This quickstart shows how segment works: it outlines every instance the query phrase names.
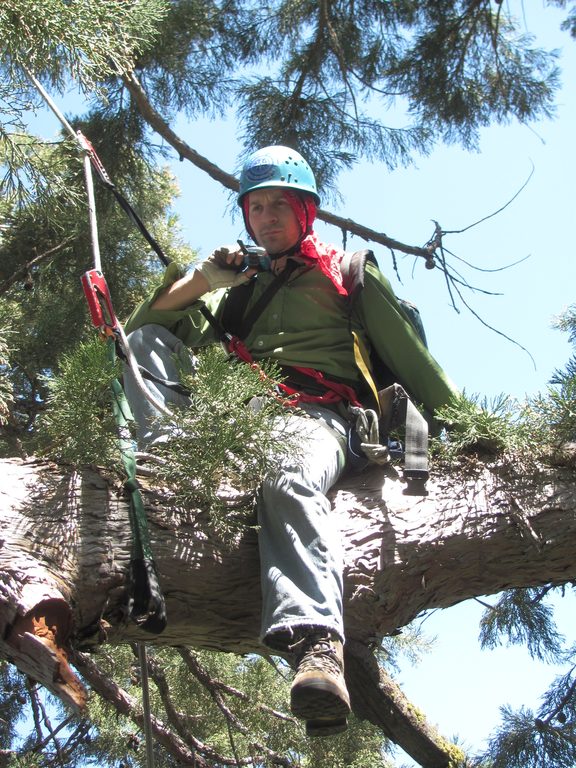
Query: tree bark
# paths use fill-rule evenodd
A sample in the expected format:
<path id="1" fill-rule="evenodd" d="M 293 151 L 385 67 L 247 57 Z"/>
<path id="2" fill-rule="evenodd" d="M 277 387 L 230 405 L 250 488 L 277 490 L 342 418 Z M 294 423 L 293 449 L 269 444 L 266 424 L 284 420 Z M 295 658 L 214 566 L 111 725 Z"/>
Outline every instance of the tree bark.
<path id="1" fill-rule="evenodd" d="M 67 649 L 82 650 L 106 642 L 117 644 L 135 641 L 168 646 L 186 645 L 238 653 L 265 652 L 259 641 L 260 609 L 257 532 L 249 527 L 232 543 L 219 541 L 202 525 L 203 515 L 172 506 L 168 492 L 143 488 L 154 555 L 167 606 L 168 624 L 162 635 L 150 635 L 126 619 L 127 577 L 131 554 L 129 510 L 121 485 L 94 469 L 73 470 L 40 461 L 3 460 L 0 502 L 0 653 L 72 705 L 82 708 L 85 694 L 67 663 Z M 350 475 L 333 491 L 334 524 L 339 526 L 345 547 L 345 622 L 347 638 L 347 678 L 356 714 L 372 721 L 425 767 L 436 768 L 450 764 L 450 747 L 422 719 L 374 659 L 370 648 L 427 609 L 450 606 L 472 596 L 491 594 L 507 588 L 566 583 L 576 578 L 573 542 L 576 532 L 574 468 L 532 469 L 529 475 L 510 463 L 487 464 L 464 458 L 458 467 L 430 478 L 427 497 L 403 495 L 404 484 L 394 468 L 375 468 L 358 475 Z"/>

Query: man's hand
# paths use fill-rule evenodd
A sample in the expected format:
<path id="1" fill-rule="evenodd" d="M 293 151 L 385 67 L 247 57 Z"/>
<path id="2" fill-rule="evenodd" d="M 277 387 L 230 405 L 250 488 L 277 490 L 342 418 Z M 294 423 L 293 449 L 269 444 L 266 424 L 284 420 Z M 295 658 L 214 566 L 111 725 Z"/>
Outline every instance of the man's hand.
<path id="1" fill-rule="evenodd" d="M 227 245 L 215 249 L 210 257 L 199 265 L 195 270 L 201 273 L 208 285 L 209 291 L 227 287 L 232 287 L 247 282 L 256 272 L 255 268 L 241 271 L 244 263 L 244 255 L 238 245 Z"/>

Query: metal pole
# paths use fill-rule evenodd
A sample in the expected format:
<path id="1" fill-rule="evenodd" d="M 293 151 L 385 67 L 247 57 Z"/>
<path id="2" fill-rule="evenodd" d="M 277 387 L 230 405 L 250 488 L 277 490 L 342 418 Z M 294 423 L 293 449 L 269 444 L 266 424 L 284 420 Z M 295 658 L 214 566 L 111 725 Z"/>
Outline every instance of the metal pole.
<path id="1" fill-rule="evenodd" d="M 23 64 L 21 64 L 27 75 L 47 104 L 66 130 L 70 133 L 71 137 L 78 141 L 78 137 L 76 133 L 45 89 L 31 71 Z"/>
<path id="2" fill-rule="evenodd" d="M 138 653 L 141 675 L 144 731 L 146 746 L 147 768 L 154 768 L 153 737 L 151 719 L 151 715 L 149 693 L 149 685 L 146 647 L 144 643 L 137 643 L 138 649 Z"/>
<path id="3" fill-rule="evenodd" d="M 88 199 L 89 219 L 91 235 L 91 241 L 94 264 L 94 268 L 101 272 L 101 259 L 99 245 L 93 180 L 90 156 L 90 152 L 91 148 L 87 145 L 86 141 L 81 132 L 75 132 L 70 124 L 42 85 L 31 71 L 27 67 L 23 66 L 27 75 L 49 107 L 65 129 L 77 143 L 84 153 L 84 172 Z"/>
<path id="4" fill-rule="evenodd" d="M 101 273 L 102 272 L 100 252 L 94 190 L 91 162 L 89 155 L 85 152 L 83 161 L 86 189 L 88 201 L 88 210 L 94 269 Z M 82 143 L 80 136 L 78 137 L 81 147 Z"/>

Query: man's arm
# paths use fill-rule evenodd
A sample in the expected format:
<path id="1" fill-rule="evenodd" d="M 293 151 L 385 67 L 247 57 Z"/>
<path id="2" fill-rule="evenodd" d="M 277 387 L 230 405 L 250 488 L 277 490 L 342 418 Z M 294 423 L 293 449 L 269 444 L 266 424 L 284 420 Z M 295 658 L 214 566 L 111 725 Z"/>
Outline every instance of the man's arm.
<path id="1" fill-rule="evenodd" d="M 210 290 L 208 282 L 200 270 L 194 269 L 190 274 L 186 275 L 173 283 L 164 290 L 152 304 L 150 308 L 154 310 L 183 310 Z"/>
<path id="2" fill-rule="evenodd" d="M 247 281 L 257 272 L 254 268 L 241 272 L 236 270 L 243 265 L 244 255 L 237 246 L 223 246 L 213 252 L 209 258 L 203 262 L 189 274 L 174 282 L 161 293 L 151 306 L 153 310 L 183 310 L 208 292 L 219 288 L 232 287 Z"/>

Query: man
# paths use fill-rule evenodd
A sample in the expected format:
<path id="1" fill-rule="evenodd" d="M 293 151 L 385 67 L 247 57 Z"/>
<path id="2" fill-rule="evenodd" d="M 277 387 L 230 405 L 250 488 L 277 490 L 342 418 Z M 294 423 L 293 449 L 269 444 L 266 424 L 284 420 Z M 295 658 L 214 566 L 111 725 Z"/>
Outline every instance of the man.
<path id="1" fill-rule="evenodd" d="M 175 356 L 182 358 L 183 346 L 198 347 L 218 340 L 217 328 L 230 322 L 231 296 L 243 296 L 242 318 L 232 318 L 236 326 L 249 317 L 243 328 L 244 349 L 251 360 L 276 360 L 287 377 L 283 386 L 298 400 L 299 410 L 287 408 L 285 420 L 290 432 L 296 432 L 305 457 L 283 460 L 281 469 L 264 478 L 258 502 L 258 514 L 262 593 L 262 640 L 268 647 L 294 659 L 296 672 L 291 691 L 292 713 L 306 721 L 309 735 L 324 735 L 344 731 L 351 706 L 344 678 L 342 600 L 342 556 L 338 533 L 330 523 L 330 503 L 325 495 L 345 469 L 350 425 L 348 405 L 360 406 L 367 388 L 353 349 L 359 345 L 373 352 L 392 373 L 430 412 L 447 401 L 455 391 L 404 315 L 386 279 L 371 265 L 367 266 L 365 286 L 351 309 L 341 269 L 342 251 L 319 241 L 312 228 L 319 199 L 312 171 L 303 157 L 288 147 L 271 146 L 250 155 L 241 174 L 239 199 L 247 232 L 269 257 L 269 270 L 243 269 L 245 256 L 239 246 L 221 247 L 188 275 L 180 276 L 175 266 L 169 267 L 162 286 L 134 312 L 127 325 L 131 346 L 139 362 L 163 380 L 176 378 Z M 127 372 L 126 389 L 138 422 L 141 445 L 159 438 L 155 406 L 144 400 Z M 150 380 L 147 385 L 162 402 L 186 404 L 186 397 Z M 213 309 L 212 325 L 201 311 L 207 304 Z"/>

